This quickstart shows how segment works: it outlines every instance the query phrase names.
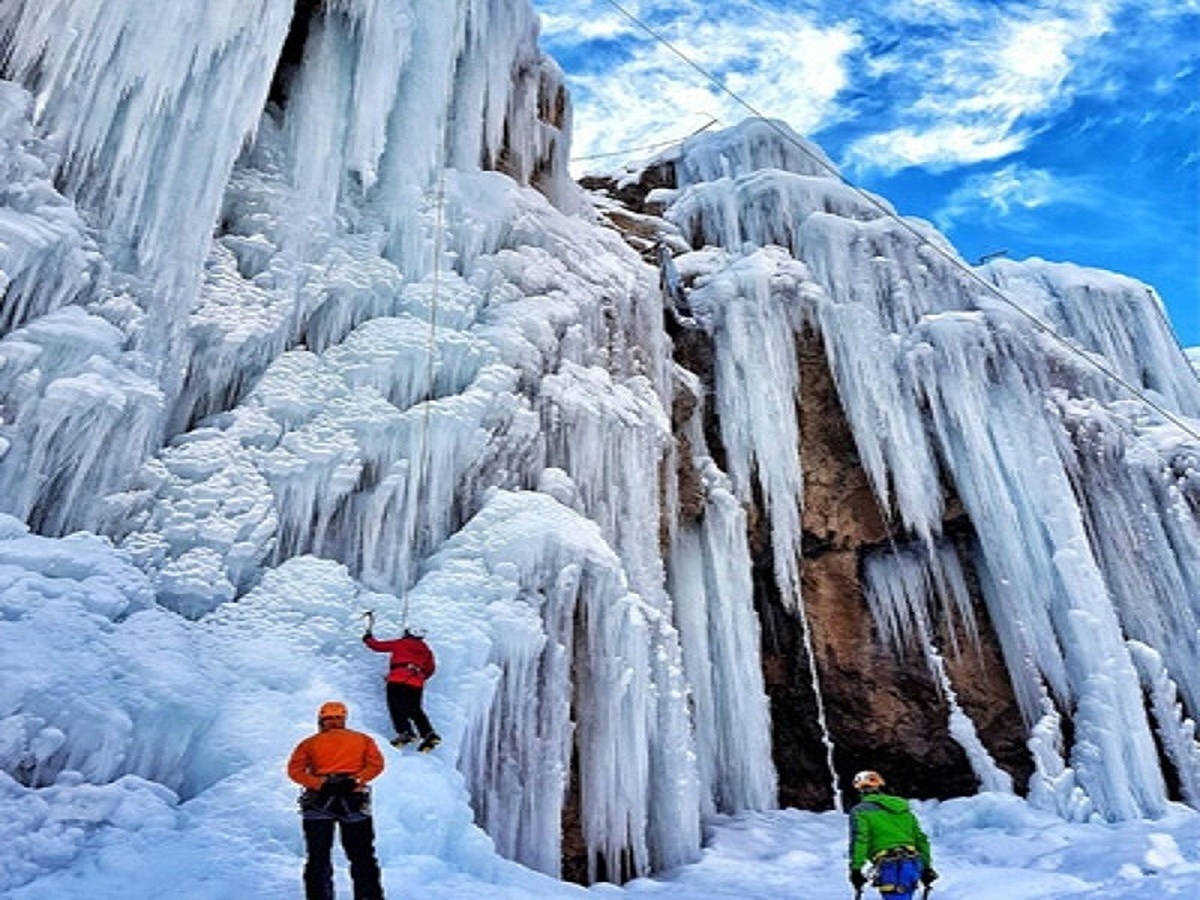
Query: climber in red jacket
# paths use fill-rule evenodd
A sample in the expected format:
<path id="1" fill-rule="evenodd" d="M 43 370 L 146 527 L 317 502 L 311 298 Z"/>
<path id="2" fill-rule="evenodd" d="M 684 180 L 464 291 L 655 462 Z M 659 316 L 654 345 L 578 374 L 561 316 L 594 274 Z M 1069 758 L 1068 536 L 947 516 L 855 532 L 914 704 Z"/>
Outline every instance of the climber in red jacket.
<path id="1" fill-rule="evenodd" d="M 434 674 L 436 667 L 434 655 L 420 633 L 406 628 L 402 637 L 390 641 L 374 638 L 369 618 L 367 628 L 362 638 L 365 645 L 373 651 L 390 653 L 390 669 L 387 678 L 387 701 L 390 715 L 397 734 L 390 742 L 400 749 L 420 737 L 419 751 L 431 752 L 442 740 L 433 729 L 422 707 L 423 689 L 426 680 Z"/>

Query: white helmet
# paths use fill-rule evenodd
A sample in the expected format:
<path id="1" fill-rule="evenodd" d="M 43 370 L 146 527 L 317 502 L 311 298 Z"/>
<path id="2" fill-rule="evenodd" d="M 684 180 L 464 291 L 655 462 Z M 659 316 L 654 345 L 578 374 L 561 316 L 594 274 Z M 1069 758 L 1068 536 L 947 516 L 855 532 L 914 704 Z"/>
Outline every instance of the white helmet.
<path id="1" fill-rule="evenodd" d="M 885 786 L 885 782 L 880 774 L 872 770 L 865 770 L 857 773 L 853 779 L 853 787 L 857 790 L 861 791 L 866 790 L 877 790 Z"/>

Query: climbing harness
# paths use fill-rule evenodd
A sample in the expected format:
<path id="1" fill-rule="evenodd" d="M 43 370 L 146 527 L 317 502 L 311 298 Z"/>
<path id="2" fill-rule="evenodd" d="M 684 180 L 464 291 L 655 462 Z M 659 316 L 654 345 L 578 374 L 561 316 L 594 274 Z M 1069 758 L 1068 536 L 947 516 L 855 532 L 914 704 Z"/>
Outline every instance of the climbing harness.
<path id="1" fill-rule="evenodd" d="M 871 862 L 871 885 L 878 890 L 882 898 L 911 898 L 921 883 L 926 868 L 922 859 L 915 847 L 906 845 L 888 849 L 877 854 Z M 925 884 L 922 896 L 923 900 L 927 900 L 931 889 L 931 884 Z M 858 887 L 856 898 L 861 896 L 862 888 Z"/>
<path id="2" fill-rule="evenodd" d="M 873 861 L 874 869 L 873 885 L 883 894 L 911 894 L 920 882 L 920 878 L 924 868 L 921 857 L 913 847 L 904 846 L 889 849 L 878 854 Z"/>

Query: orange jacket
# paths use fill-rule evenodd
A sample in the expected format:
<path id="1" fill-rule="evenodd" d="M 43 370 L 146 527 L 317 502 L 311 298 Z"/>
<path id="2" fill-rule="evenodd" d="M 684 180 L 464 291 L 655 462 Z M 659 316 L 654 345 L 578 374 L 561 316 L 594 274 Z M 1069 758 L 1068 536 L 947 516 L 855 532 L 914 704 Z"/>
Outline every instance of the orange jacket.
<path id="1" fill-rule="evenodd" d="M 378 776 L 384 770 L 384 760 L 374 740 L 365 734 L 342 727 L 336 727 L 323 730 L 303 740 L 295 747 L 289 760 L 287 770 L 290 778 L 307 789 L 320 790 L 325 776 L 340 773 L 352 776 L 361 786 Z"/>

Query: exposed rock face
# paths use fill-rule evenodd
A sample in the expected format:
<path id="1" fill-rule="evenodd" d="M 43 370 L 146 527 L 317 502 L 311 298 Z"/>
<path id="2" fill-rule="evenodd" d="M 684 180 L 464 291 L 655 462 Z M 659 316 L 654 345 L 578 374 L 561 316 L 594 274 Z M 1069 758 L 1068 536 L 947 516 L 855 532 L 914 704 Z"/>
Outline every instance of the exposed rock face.
<path id="1" fill-rule="evenodd" d="M 775 763 L 779 773 L 780 805 L 824 809 L 836 804 L 835 792 L 848 791 L 851 773 L 866 767 L 888 772 L 898 790 L 918 796 L 942 798 L 974 792 L 978 784 L 964 751 L 949 732 L 949 707 L 927 664 L 915 647 L 901 655 L 884 645 L 874 625 L 864 594 L 861 566 L 863 555 L 901 539 L 892 533 L 859 460 L 819 336 L 808 329 L 796 344 L 801 374 L 800 420 L 804 483 L 802 594 L 818 680 L 814 686 L 802 620 L 783 603 L 774 577 L 769 523 L 756 504 L 747 511 L 755 570 L 755 602 L 762 623 L 764 676 L 771 703 Z M 1022 719 L 976 585 L 975 607 L 983 638 L 977 648 L 959 633 L 960 654 L 948 656 L 946 663 L 961 706 L 974 723 L 986 748 L 1022 789 L 1032 769 Z M 656 217 L 662 206 L 647 199 L 655 188 L 674 189 L 677 180 L 669 164 L 649 167 L 638 181 L 624 182 L 592 176 L 581 183 L 600 199 L 601 214 L 643 255 L 652 260 L 654 246 L 684 243 L 668 222 Z M 675 361 L 698 377 L 706 395 L 713 391 L 713 347 L 698 329 L 674 328 Z M 699 478 L 686 463 L 679 466 L 678 515 L 684 520 L 702 514 L 703 496 Z M 686 390 L 677 394 L 674 413 L 681 460 L 691 459 L 689 439 L 682 429 L 699 399 Z M 710 406 L 706 409 L 705 434 L 711 454 L 723 465 L 719 428 Z M 946 533 L 970 532 L 970 524 L 950 497 Z M 830 769 L 826 741 L 831 741 L 836 780 Z"/>
<path id="2" fill-rule="evenodd" d="M 799 348 L 804 389 L 801 404 L 802 449 L 806 473 L 804 524 L 809 546 L 804 563 L 804 595 L 839 772 L 843 777 L 865 767 L 893 773 L 900 789 L 926 797 L 946 797 L 973 792 L 977 784 L 962 750 L 948 732 L 948 709 L 917 650 L 901 659 L 878 641 L 863 593 L 859 564 L 863 552 L 892 539 L 854 450 L 818 340 L 807 337 Z M 957 664 L 966 676 L 953 681 L 970 694 L 959 698 L 984 733 L 983 740 L 1005 769 L 1023 778 L 1031 766 L 1021 738 L 1024 730 L 990 627 L 978 655 L 969 650 Z M 781 781 L 804 798 L 807 773 L 787 774 L 781 763 Z"/>

